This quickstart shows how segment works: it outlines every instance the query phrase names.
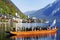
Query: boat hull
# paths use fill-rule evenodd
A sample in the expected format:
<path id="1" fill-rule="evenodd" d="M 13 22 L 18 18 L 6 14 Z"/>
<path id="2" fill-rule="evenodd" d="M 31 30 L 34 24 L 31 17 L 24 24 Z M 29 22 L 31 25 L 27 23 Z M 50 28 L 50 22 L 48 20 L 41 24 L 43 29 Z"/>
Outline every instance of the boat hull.
<path id="1" fill-rule="evenodd" d="M 52 34 L 44 34 L 38 35 L 40 34 L 36 35 L 28 35 L 30 36 L 26 35 L 20 35 L 12 36 L 9 38 L 25 38 L 36 37 L 51 37 L 53 35 L 53 36 L 57 34 L 56 33 L 52 33 Z"/>
<path id="2" fill-rule="evenodd" d="M 49 30 L 43 30 L 37 31 L 39 30 L 35 31 L 21 31 L 23 32 L 19 31 L 15 31 L 17 32 L 10 31 L 11 34 L 14 34 L 18 36 L 21 35 L 19 36 L 24 36 L 35 35 L 40 35 L 51 34 L 56 33 L 57 29 L 53 29 Z"/>

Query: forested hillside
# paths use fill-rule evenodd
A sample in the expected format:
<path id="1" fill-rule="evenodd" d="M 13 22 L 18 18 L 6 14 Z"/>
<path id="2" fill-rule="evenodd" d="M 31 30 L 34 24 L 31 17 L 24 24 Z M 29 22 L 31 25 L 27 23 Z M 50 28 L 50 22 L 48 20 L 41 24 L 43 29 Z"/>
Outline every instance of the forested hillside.
<path id="1" fill-rule="evenodd" d="M 19 13 L 17 14 L 22 18 L 26 18 L 26 16 L 14 5 L 11 0 L 0 0 L 0 14 L 2 14 L 9 15 L 9 14 L 13 16 L 15 16 L 15 13 Z"/>

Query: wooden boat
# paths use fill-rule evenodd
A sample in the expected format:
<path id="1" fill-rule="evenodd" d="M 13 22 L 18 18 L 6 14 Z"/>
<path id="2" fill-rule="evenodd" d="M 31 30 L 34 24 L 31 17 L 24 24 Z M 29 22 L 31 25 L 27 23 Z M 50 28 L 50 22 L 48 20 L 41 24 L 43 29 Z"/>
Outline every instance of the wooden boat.
<path id="1" fill-rule="evenodd" d="M 47 28 L 44 30 L 42 30 L 38 29 L 40 30 L 28 31 L 11 31 L 8 33 L 15 35 L 20 36 L 18 35 L 22 36 L 26 36 L 37 35 L 44 35 L 49 34 L 56 33 L 57 29 L 56 27 L 54 28 L 50 29 L 52 28 L 47 29 Z M 51 26 L 53 26 L 56 22 L 56 21 L 55 19 Z"/>
<path id="2" fill-rule="evenodd" d="M 46 34 L 38 35 L 40 34 L 36 35 L 31 35 L 27 36 L 29 35 L 23 36 L 25 35 L 19 36 L 21 35 L 12 36 L 9 38 L 24 38 L 35 37 L 49 37 L 53 35 L 54 37 L 56 34 L 57 33 L 52 33 L 50 34 Z"/>
<path id="3" fill-rule="evenodd" d="M 40 35 L 49 34 L 56 33 L 57 29 L 58 28 L 54 28 L 52 29 L 44 30 L 42 30 L 38 31 L 40 30 L 34 31 L 17 31 L 13 32 L 15 31 L 10 31 L 10 33 L 18 36 L 20 35 L 21 37 L 22 35 L 25 36 L 29 35 L 27 36 L 32 35 Z"/>

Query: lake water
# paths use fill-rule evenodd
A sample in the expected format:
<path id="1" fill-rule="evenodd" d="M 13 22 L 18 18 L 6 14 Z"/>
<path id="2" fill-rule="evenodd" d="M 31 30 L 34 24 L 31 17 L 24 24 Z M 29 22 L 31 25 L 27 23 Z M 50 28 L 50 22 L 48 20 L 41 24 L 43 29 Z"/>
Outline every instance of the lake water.
<path id="1" fill-rule="evenodd" d="M 60 40 L 60 26 L 59 28 L 60 24 L 60 23 L 57 23 L 56 26 L 58 26 L 58 29 L 56 33 L 47 35 L 40 35 L 36 36 L 26 37 L 14 36 L 9 37 L 9 36 L 4 35 L 5 33 L 4 32 L 0 32 L 0 40 Z M 37 26 L 35 25 L 39 26 L 37 25 L 41 26 L 43 24 L 38 24 L 34 23 L 36 24 L 31 24 L 27 26 Z M 26 26 L 26 25 L 25 24 L 25 26 Z"/>
<path id="2" fill-rule="evenodd" d="M 54 34 L 45 35 L 41 35 L 28 37 L 24 37 L 16 36 L 6 37 L 7 40 L 9 39 L 10 40 L 60 40 L 60 34 L 58 32 Z"/>

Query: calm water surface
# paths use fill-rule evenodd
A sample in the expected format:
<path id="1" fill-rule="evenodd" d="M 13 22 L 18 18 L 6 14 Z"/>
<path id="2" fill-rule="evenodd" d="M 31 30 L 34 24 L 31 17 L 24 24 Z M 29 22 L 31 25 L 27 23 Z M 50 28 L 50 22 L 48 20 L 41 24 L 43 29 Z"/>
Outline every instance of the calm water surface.
<path id="1" fill-rule="evenodd" d="M 47 35 L 40 35 L 36 36 L 26 37 L 14 36 L 6 36 L 4 32 L 2 30 L 2 33 L 0 29 L 0 40 L 60 40 L 60 26 L 59 28 L 60 24 L 60 23 L 57 24 L 58 28 L 58 29 L 56 33 Z M 35 25 L 36 27 L 36 24 L 33 24 L 33 27 Z M 31 23 L 30 26 L 32 25 Z M 38 24 L 37 23 L 37 25 L 38 25 Z M 39 23 L 39 25 L 40 25 L 40 24 Z M 29 26 L 29 25 L 28 24 L 28 26 Z"/>

